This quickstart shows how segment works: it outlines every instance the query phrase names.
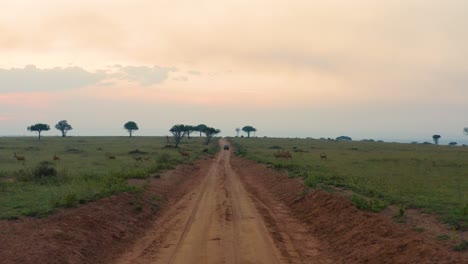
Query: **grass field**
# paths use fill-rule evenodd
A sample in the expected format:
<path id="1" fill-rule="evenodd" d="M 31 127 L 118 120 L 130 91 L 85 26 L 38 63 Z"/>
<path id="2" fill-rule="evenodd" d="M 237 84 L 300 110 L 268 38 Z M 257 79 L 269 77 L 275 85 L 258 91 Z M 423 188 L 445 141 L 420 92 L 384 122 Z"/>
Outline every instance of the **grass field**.
<path id="1" fill-rule="evenodd" d="M 195 160 L 201 157 L 206 147 L 213 154 L 217 149 L 216 141 L 209 146 L 202 145 L 201 138 L 184 139 L 180 146 L 181 150 L 191 154 L 189 158 L 181 156 L 175 148 L 164 148 L 166 141 L 166 137 L 68 137 L 64 138 L 56 137 L 45 137 L 40 141 L 35 138 L 23 137 L 21 138 L 0 138 L 0 219 L 12 219 L 24 216 L 43 216 L 48 214 L 58 207 L 70 207 L 121 192 L 128 191 L 137 191 L 137 188 L 127 185 L 127 178 L 147 178 L 152 173 L 171 168 L 178 164 Z M 19 155 L 26 157 L 26 162 L 17 161 L 13 156 L 15 152 Z M 116 159 L 107 159 L 106 154 L 114 155 Z M 54 154 L 58 156 L 60 160 L 53 161 Z M 42 161 L 50 162 L 39 167 Z M 141 157 L 141 161 L 136 161 L 137 157 Z"/>
<path id="2" fill-rule="evenodd" d="M 375 211 L 380 210 L 390 204 L 394 204 L 402 208 L 421 208 L 426 211 L 440 213 L 442 221 L 453 224 L 462 223 L 465 227 L 468 222 L 468 147 L 445 146 L 351 141 L 343 142 L 323 140 L 303 139 L 244 138 L 230 138 L 238 154 L 247 158 L 263 163 L 269 164 L 277 169 L 286 171 L 290 177 L 302 177 L 306 185 L 330 191 L 337 190 L 333 187 L 344 187 L 351 190 L 356 194 L 352 198 L 354 203 L 359 207 Z M 273 154 L 282 149 L 291 152 L 293 159 L 277 159 Z M 327 160 L 320 158 L 320 153 L 326 153 Z"/>

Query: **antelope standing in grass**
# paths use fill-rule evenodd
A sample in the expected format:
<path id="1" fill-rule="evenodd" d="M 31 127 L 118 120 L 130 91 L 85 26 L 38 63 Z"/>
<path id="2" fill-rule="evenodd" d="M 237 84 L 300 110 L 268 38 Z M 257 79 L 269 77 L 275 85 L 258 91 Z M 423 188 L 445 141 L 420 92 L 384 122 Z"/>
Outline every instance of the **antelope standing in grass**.
<path id="1" fill-rule="evenodd" d="M 17 161 L 22 161 L 24 164 L 25 160 L 25 157 L 23 156 L 19 156 L 15 153 L 17 152 L 14 153 L 14 159 L 15 157 Z"/>
<path id="2" fill-rule="evenodd" d="M 320 153 L 320 156 L 321 160 L 327 160 L 327 157 L 325 153 Z"/>
<path id="3" fill-rule="evenodd" d="M 138 161 L 136 162 L 141 161 L 144 159 L 141 157 L 134 157 L 135 161 Z"/>
<path id="4" fill-rule="evenodd" d="M 111 155 L 111 154 L 107 152 L 106 155 L 107 158 L 110 159 L 114 159 L 115 161 L 116 157 L 115 155 Z"/>
<path id="5" fill-rule="evenodd" d="M 60 160 L 60 156 L 59 158 L 56 154 L 53 156 L 53 160 L 55 161 L 59 161 Z"/>
<path id="6" fill-rule="evenodd" d="M 277 158 L 293 159 L 292 158 L 292 154 L 288 151 L 286 151 L 282 150 L 281 152 L 279 151 L 273 155 Z"/>

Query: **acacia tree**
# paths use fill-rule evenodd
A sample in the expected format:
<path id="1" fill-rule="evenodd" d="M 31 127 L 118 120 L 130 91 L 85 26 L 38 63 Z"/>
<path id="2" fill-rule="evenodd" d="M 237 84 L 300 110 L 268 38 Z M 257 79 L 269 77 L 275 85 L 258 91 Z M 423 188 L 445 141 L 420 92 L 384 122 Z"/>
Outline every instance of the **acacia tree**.
<path id="1" fill-rule="evenodd" d="M 464 132 L 467 136 L 468 134 L 468 127 L 465 127 L 464 130 Z"/>
<path id="2" fill-rule="evenodd" d="M 202 137 L 202 133 L 205 132 L 203 131 L 209 127 L 204 124 L 200 124 L 195 127 L 195 131 L 199 132 L 200 137 Z"/>
<path id="3" fill-rule="evenodd" d="M 175 146 L 177 148 L 182 139 L 185 135 L 187 133 L 186 126 L 182 124 L 177 124 L 179 125 L 174 125 L 169 131 L 173 134 L 174 138 Z"/>
<path id="4" fill-rule="evenodd" d="M 211 141 L 213 137 L 221 132 L 221 130 L 210 127 L 207 127 L 203 132 L 206 136 L 205 146 L 206 145 L 208 145 Z"/>
<path id="5" fill-rule="evenodd" d="M 41 133 L 42 131 L 46 131 L 50 130 L 50 128 L 48 124 L 37 123 L 37 124 L 27 127 L 27 131 L 28 130 L 32 132 L 38 132 L 38 140 L 42 139 L 41 138 Z"/>
<path id="6" fill-rule="evenodd" d="M 432 137 L 434 141 L 435 144 L 438 145 L 439 139 L 442 137 L 439 135 L 433 135 Z"/>
<path id="7" fill-rule="evenodd" d="M 66 135 L 68 131 L 73 129 L 71 125 L 65 120 L 61 120 L 63 121 L 59 121 L 55 126 L 56 129 L 62 132 L 62 137 L 66 137 Z"/>
<path id="8" fill-rule="evenodd" d="M 139 129 L 137 124 L 133 121 L 128 121 L 128 122 L 124 124 L 124 129 L 125 129 L 129 132 L 129 136 L 132 137 L 133 131 L 135 131 Z"/>
<path id="9" fill-rule="evenodd" d="M 245 126 L 242 128 L 242 132 L 243 130 L 246 134 L 247 132 L 247 137 L 250 138 L 250 133 L 252 132 L 256 132 L 257 130 L 257 129 L 251 126 Z"/>
<path id="10" fill-rule="evenodd" d="M 239 137 L 239 133 L 241 129 L 240 128 L 236 128 L 235 130 L 237 135 L 237 137 Z"/>
<path id="11" fill-rule="evenodd" d="M 195 131 L 199 131 L 197 129 L 197 127 L 189 125 L 186 125 L 185 128 L 188 139 L 190 139 L 190 134 Z"/>

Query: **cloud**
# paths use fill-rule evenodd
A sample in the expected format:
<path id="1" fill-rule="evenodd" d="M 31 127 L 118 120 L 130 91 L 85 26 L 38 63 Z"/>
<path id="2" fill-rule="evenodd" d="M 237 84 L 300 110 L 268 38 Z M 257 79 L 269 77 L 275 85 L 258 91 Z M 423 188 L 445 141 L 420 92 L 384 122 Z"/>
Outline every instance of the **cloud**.
<path id="1" fill-rule="evenodd" d="M 170 68 L 155 66 L 151 67 L 143 66 L 125 66 L 120 68 L 119 74 L 121 79 L 125 79 L 125 80 L 138 82 L 140 85 L 148 86 L 161 83 L 168 79 L 170 73 L 178 70 L 175 68 Z"/>
<path id="2" fill-rule="evenodd" d="M 170 72 L 176 72 L 176 68 L 154 66 L 150 67 L 146 66 L 121 66 L 117 65 L 105 70 L 89 71 L 79 67 L 59 67 L 42 69 L 32 65 L 28 65 L 23 68 L 0 69 L 0 93 L 19 92 L 61 91 L 79 88 L 94 85 L 101 87 L 115 85 L 116 79 L 138 83 L 139 85 L 148 86 L 162 83 L 169 78 Z M 177 80 L 188 81 L 186 77 L 177 78 Z"/>
<path id="3" fill-rule="evenodd" d="M 77 88 L 98 83 L 106 77 L 106 73 L 102 71 L 92 72 L 87 71 L 79 67 L 69 67 L 63 68 L 59 67 L 48 69 L 40 69 L 33 65 L 28 65 L 23 68 L 0 69 L 0 92 L 22 92 L 45 91 L 54 91 Z"/>

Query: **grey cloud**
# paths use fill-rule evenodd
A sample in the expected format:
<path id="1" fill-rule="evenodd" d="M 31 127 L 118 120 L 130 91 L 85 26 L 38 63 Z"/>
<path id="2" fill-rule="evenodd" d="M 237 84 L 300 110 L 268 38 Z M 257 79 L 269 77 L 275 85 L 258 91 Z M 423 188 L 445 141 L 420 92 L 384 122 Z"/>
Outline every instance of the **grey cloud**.
<path id="1" fill-rule="evenodd" d="M 147 86 L 160 83 L 168 79 L 170 73 L 178 70 L 175 68 L 168 68 L 156 66 L 151 67 L 143 66 L 127 66 L 119 68 L 121 69 L 119 74 L 121 79 L 125 79 L 131 81 L 135 81 L 143 85 Z"/>
<path id="2" fill-rule="evenodd" d="M 28 65 L 23 68 L 0 69 L 0 92 L 22 92 L 45 91 L 54 91 L 70 89 L 74 89 L 90 85 L 109 86 L 114 84 L 115 79 L 126 80 L 136 82 L 142 85 L 147 86 L 161 83 L 168 79 L 170 72 L 174 72 L 178 69 L 155 66 L 151 67 L 143 66 L 124 66 L 116 65 L 106 70 L 100 70 L 92 72 L 79 67 L 60 67 L 41 69 L 33 65 Z M 177 80 L 187 81 L 186 77 L 182 77 Z"/>
<path id="3" fill-rule="evenodd" d="M 40 69 L 33 65 L 28 65 L 23 68 L 0 69 L 0 92 L 19 92 L 42 91 L 55 91 L 65 89 L 72 89 L 94 84 L 98 83 L 107 77 L 105 71 L 90 72 L 78 67 L 69 67 L 63 68 L 59 67 L 48 69 Z"/>

